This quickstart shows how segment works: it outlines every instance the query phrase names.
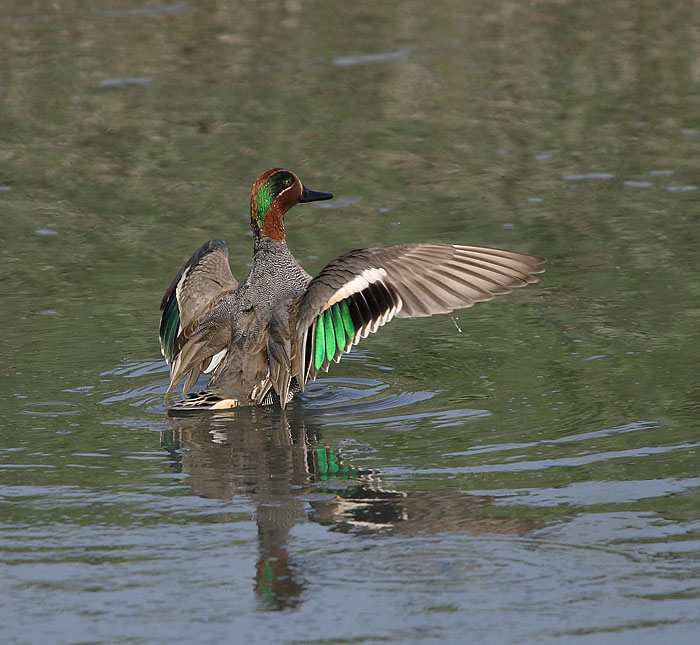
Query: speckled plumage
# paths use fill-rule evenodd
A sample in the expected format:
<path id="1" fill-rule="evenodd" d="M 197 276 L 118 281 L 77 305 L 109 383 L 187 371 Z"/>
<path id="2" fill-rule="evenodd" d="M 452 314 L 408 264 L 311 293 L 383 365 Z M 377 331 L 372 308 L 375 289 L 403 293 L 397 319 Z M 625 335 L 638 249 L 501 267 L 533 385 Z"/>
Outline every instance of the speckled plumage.
<path id="1" fill-rule="evenodd" d="M 167 395 L 184 379 L 183 395 L 191 389 L 201 373 L 212 373 L 206 389 L 177 403 L 173 409 L 217 409 L 249 404 L 286 403 L 323 369 L 393 317 L 419 317 L 466 307 L 535 281 L 533 274 L 541 272 L 542 258 L 505 250 L 446 244 L 410 244 L 351 251 L 332 261 L 314 279 L 298 264 L 285 243 L 284 214 L 297 203 L 332 198 L 331 194 L 307 190 L 292 172 L 273 168 L 259 177 L 251 192 L 251 225 L 255 238 L 252 270 L 243 285 L 238 283 L 229 270 L 227 245 L 222 240 L 209 240 L 193 255 L 172 282 L 161 303 L 161 349 L 171 368 L 171 380 Z"/>
<path id="2" fill-rule="evenodd" d="M 224 299 L 212 313 L 221 319 L 234 322 L 228 351 L 220 370 L 216 371 L 206 390 L 221 397 L 246 401 L 257 386 L 252 403 L 262 403 L 269 393 L 271 383 L 266 382 L 269 364 L 268 356 L 276 357 L 276 362 L 289 366 L 291 350 L 289 346 L 292 334 L 290 308 L 303 293 L 311 277 L 296 261 L 285 243 L 277 243 L 260 237 L 256 242 L 252 270 L 246 281 Z"/>

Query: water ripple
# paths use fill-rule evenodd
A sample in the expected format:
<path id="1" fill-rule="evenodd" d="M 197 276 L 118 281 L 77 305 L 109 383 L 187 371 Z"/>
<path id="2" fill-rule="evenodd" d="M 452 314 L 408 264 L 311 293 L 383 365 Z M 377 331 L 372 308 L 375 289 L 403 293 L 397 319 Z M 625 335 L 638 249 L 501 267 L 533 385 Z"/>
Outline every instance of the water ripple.
<path id="1" fill-rule="evenodd" d="M 379 63 L 397 60 L 404 58 L 410 55 L 413 50 L 407 49 L 403 49 L 390 52 L 371 54 L 358 54 L 335 58 L 332 62 L 335 67 L 348 67 L 372 63 Z"/>
<path id="2" fill-rule="evenodd" d="M 453 473 L 465 474 L 470 473 L 505 472 L 518 472 L 563 467 L 577 467 L 605 461 L 610 461 L 616 459 L 637 459 L 649 456 L 684 450 L 692 449 L 700 447 L 700 442 L 684 443 L 666 446 L 644 447 L 627 450 L 597 452 L 581 456 L 527 461 L 515 461 L 511 463 L 487 464 L 476 466 L 454 466 L 447 468 L 422 468 L 410 469 L 410 473 L 423 475 Z"/>
<path id="3" fill-rule="evenodd" d="M 567 175 L 562 178 L 566 181 L 574 181 L 597 180 L 609 180 L 614 178 L 616 176 L 612 173 L 600 172 L 592 172 L 594 173 L 575 174 Z"/>
<path id="4" fill-rule="evenodd" d="M 393 426 L 405 430 L 410 430 L 413 422 L 421 420 L 430 420 L 433 425 L 442 428 L 461 424 L 466 419 L 481 418 L 491 416 L 491 412 L 487 410 L 461 409 L 446 410 L 411 414 L 405 414 L 389 417 L 377 417 L 347 421 L 332 422 L 327 425 L 360 426 L 374 426 L 381 424 L 389 427 Z M 369 406 L 363 411 L 378 411 Z M 415 402 L 411 397 L 407 397 L 411 403 Z M 379 409 L 386 409 L 392 405 Z"/>
<path id="5" fill-rule="evenodd" d="M 681 493 L 700 487 L 700 477 L 696 478 L 675 478 L 644 480 L 575 482 L 566 486 L 555 488 L 531 488 L 512 490 L 508 489 L 483 491 L 477 490 L 469 490 L 472 495 L 486 494 L 496 497 L 498 502 L 509 506 L 513 504 L 522 504 L 538 506 L 556 506 L 567 504 L 592 506 L 596 505 L 628 503 L 644 499 L 654 498 Z"/>
<path id="6" fill-rule="evenodd" d="M 345 378 L 322 378 L 309 384 L 303 393 L 298 397 L 305 408 L 321 410 L 328 416 L 365 414 L 414 405 L 432 398 L 437 394 L 433 391 L 395 392 L 381 394 L 390 388 L 389 384 L 377 379 Z M 168 386 L 168 379 L 166 377 L 137 387 L 114 391 L 98 402 L 103 405 L 126 403 L 156 413 L 163 413 L 165 409 L 164 396 Z M 147 360 L 145 361 L 128 361 L 124 364 L 102 373 L 101 376 L 116 376 L 124 378 L 134 378 L 168 373 L 168 367 L 160 360 Z M 366 363 L 372 358 L 365 352 L 357 351 L 343 358 L 349 362 L 358 361 L 376 370 L 386 371 L 386 366 Z M 194 389 L 204 389 L 209 376 L 203 374 Z"/>
<path id="7" fill-rule="evenodd" d="M 125 18 L 172 14 L 182 14 L 193 10 L 190 6 L 190 2 L 183 2 L 173 5 L 160 5 L 130 9 L 100 10 L 94 10 L 93 13 L 98 16 L 106 17 Z"/>
<path id="8" fill-rule="evenodd" d="M 586 441 L 628 433 L 648 430 L 660 427 L 660 423 L 656 421 L 639 421 L 606 429 L 569 435 L 552 439 L 544 439 L 532 442 L 521 443 L 503 444 L 483 445 L 472 447 L 465 451 L 447 453 L 446 456 L 461 456 L 492 452 L 511 450 L 524 450 L 532 448 L 545 444 L 561 444 L 582 441 Z"/>

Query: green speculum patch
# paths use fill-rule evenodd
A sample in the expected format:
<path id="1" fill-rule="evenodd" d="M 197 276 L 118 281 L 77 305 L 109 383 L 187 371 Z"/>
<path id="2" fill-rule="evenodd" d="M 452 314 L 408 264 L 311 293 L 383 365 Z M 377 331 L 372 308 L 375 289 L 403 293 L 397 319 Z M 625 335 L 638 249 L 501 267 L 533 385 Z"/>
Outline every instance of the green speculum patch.
<path id="1" fill-rule="evenodd" d="M 339 303 L 334 304 L 323 312 L 317 317 L 315 340 L 314 365 L 315 369 L 319 370 L 326 360 L 330 362 L 335 356 L 337 349 L 344 350 L 348 342 L 354 338 L 355 334 L 354 326 L 347 303 L 343 300 Z"/>
<path id="2" fill-rule="evenodd" d="M 322 313 L 318 318 L 317 322 L 315 343 L 314 366 L 316 371 L 320 370 L 325 358 L 325 341 L 324 318 Z"/>
<path id="3" fill-rule="evenodd" d="M 332 319 L 331 312 L 327 309 L 324 313 L 325 337 L 326 353 L 326 357 L 328 361 L 332 360 L 335 354 L 336 348 L 335 332 Z"/>
<path id="4" fill-rule="evenodd" d="M 166 358 L 169 362 L 173 359 L 175 342 L 179 325 L 180 316 L 179 308 L 175 294 L 169 301 L 163 314 L 160 331 L 161 339 Z"/>
<path id="5" fill-rule="evenodd" d="M 344 326 L 347 334 L 348 339 L 353 339 L 355 335 L 355 330 L 350 311 L 347 302 L 347 298 L 339 303 L 339 307 L 342 320 Z"/>

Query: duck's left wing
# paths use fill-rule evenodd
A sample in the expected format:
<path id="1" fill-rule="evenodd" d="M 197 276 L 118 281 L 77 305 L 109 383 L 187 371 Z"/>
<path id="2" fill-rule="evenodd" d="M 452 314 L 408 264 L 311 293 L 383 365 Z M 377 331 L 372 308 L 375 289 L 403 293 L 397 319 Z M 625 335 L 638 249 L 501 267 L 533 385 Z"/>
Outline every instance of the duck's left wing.
<path id="1" fill-rule="evenodd" d="M 226 242 L 220 240 L 209 240 L 186 262 L 165 293 L 161 305 L 160 341 L 163 355 L 171 367 L 171 382 L 167 394 L 187 375 L 183 393 L 190 389 L 202 371 L 208 372 L 215 368 L 216 354 L 226 342 L 215 333 L 221 326 L 211 325 L 200 328 L 203 322 L 213 316 L 226 314 L 217 312 L 216 307 L 223 297 L 237 288 L 238 283 L 231 273 Z"/>
<path id="2" fill-rule="evenodd" d="M 541 257 L 501 249 L 445 244 L 408 244 L 351 251 L 331 262 L 311 281 L 299 302 L 296 314 L 295 349 L 291 371 L 302 387 L 322 369 L 327 370 L 331 361 L 338 362 L 344 352 L 394 317 L 421 317 L 467 307 L 537 281 L 533 274 L 544 272 Z"/>

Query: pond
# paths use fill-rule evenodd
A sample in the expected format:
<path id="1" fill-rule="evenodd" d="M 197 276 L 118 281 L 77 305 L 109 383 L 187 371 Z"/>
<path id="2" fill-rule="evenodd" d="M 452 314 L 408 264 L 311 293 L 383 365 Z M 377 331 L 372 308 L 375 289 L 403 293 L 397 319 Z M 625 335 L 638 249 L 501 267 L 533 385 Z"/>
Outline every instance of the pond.
<path id="1" fill-rule="evenodd" d="M 636 2 L 302 2 L 235 3 L 127 0 L 51 3 L 6 1 L 0 10 L 0 436 L 0 640 L 4 643 L 252 643 L 595 642 L 625 643 L 694 642 L 700 633 L 700 271 L 700 91 L 700 38 L 693 4 Z M 537 284 L 451 315 L 392 322 L 367 339 L 287 407 L 240 408 L 216 415 L 169 416 L 163 397 L 169 382 L 157 339 L 160 297 L 184 262 L 207 238 L 227 239 L 233 273 L 241 281 L 248 273 L 253 248 L 248 215 L 250 184 L 274 165 L 291 169 L 312 188 L 335 193 L 335 200 L 298 206 L 286 216 L 288 246 L 311 275 L 348 249 L 420 241 L 451 242 L 511 249 L 548 258 Z"/>

